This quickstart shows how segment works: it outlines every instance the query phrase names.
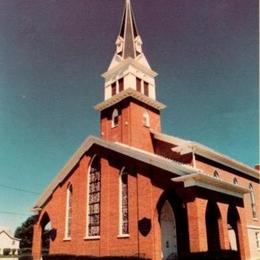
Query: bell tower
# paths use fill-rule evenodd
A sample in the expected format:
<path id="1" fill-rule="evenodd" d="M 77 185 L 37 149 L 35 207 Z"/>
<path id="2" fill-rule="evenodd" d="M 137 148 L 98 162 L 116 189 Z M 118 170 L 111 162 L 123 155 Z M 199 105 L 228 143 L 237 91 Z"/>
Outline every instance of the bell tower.
<path id="1" fill-rule="evenodd" d="M 156 93 L 155 78 L 158 74 L 152 70 L 143 52 L 142 47 L 143 43 L 138 30 L 136 24 L 130 0 L 126 0 L 119 34 L 116 40 L 116 50 L 111 62 L 106 72 L 102 75 L 105 79 L 104 92 L 104 101 L 96 105 L 95 109 L 101 112 L 101 116 L 100 129 L 101 137 L 107 140 L 120 142 L 134 147 L 153 152 L 153 148 L 150 129 L 159 132 L 161 131 L 160 117 L 160 111 L 166 106 L 156 100 Z"/>

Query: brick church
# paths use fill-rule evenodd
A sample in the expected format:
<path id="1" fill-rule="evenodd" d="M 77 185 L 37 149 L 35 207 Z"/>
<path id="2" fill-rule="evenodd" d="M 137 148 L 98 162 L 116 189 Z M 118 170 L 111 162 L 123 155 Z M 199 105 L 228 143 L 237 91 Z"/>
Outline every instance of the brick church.
<path id="1" fill-rule="evenodd" d="M 260 255 L 260 231 L 259 168 L 252 168 L 227 156 L 198 143 L 162 133 L 160 113 L 166 106 L 156 99 L 155 71 L 151 68 L 142 49 L 142 40 L 137 28 L 130 0 L 126 0 L 121 26 L 116 42 L 116 50 L 111 63 L 104 75 L 104 100 L 94 108 L 100 112 L 100 137 L 89 136 L 72 156 L 38 199 L 33 208 L 37 216 L 34 227 L 33 246 L 33 260 L 41 259 L 43 229 L 47 224 L 51 227 L 50 236 L 49 254 L 59 254 L 101 256 L 136 256 L 143 258 L 156 260 L 163 259 L 199 259 L 202 254 L 223 256 L 228 253 L 235 259 L 257 259 Z"/>

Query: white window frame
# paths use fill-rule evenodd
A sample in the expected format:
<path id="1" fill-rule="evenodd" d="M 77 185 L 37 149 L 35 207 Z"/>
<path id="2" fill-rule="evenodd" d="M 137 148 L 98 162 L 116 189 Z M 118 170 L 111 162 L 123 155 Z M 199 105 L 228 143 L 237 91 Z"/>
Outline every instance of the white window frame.
<path id="1" fill-rule="evenodd" d="M 219 173 L 215 170 L 213 174 L 213 175 L 216 179 L 220 179 Z"/>
<path id="2" fill-rule="evenodd" d="M 119 124 L 119 113 L 118 109 L 115 108 L 112 113 L 111 127 L 113 128 L 118 126 Z M 117 124 L 115 124 L 115 119 L 117 116 L 118 120 Z"/>
<path id="3" fill-rule="evenodd" d="M 260 250 L 260 232 L 258 231 L 255 232 L 256 246 L 257 250 Z"/>
<path id="4" fill-rule="evenodd" d="M 254 219 L 257 219 L 257 213 L 256 206 L 256 202 L 254 190 L 252 183 L 250 183 L 249 186 L 250 194 L 251 206 L 252 214 Z"/>
<path id="5" fill-rule="evenodd" d="M 123 167 L 120 172 L 119 175 L 119 233 L 118 237 L 125 238 L 130 237 L 129 230 L 129 214 L 128 217 L 128 233 L 123 233 L 122 226 L 123 222 L 122 209 L 122 174 L 125 170 L 127 174 L 128 177 L 128 172 L 127 172 L 125 167 Z M 129 213 L 129 200 L 128 202 L 128 215 Z M 128 193 L 127 195 L 127 199 L 129 199 Z M 127 180 L 127 184 L 128 186 L 128 182 Z"/>
<path id="6" fill-rule="evenodd" d="M 146 109 L 143 114 L 143 123 L 145 127 L 150 127 L 150 115 L 148 111 Z"/>
<path id="7" fill-rule="evenodd" d="M 87 186 L 86 190 L 87 194 L 86 203 L 87 203 L 86 208 L 86 229 L 85 240 L 91 240 L 100 239 L 100 235 L 98 236 L 89 236 L 89 192 L 90 176 L 90 170 L 93 162 L 97 156 L 95 153 L 91 159 L 89 165 L 88 164 L 87 179 Z M 100 216 L 101 218 L 101 214 L 100 212 Z M 101 192 L 100 193 L 101 195 Z"/>
<path id="8" fill-rule="evenodd" d="M 65 222 L 65 233 L 64 240 L 71 240 L 71 220 L 69 223 L 69 217 L 70 219 L 72 218 L 70 208 L 73 205 L 69 205 L 71 198 L 72 200 L 73 188 L 71 183 L 69 183 L 66 190 L 66 205 Z M 68 234 L 69 232 L 70 234 L 70 235 Z"/>

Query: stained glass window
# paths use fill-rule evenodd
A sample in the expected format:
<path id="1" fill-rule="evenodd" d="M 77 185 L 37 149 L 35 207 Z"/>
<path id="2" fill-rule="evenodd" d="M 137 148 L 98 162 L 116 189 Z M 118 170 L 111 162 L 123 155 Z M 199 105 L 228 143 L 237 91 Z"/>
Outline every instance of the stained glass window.
<path id="1" fill-rule="evenodd" d="M 72 185 L 69 185 L 67 189 L 67 196 L 66 207 L 66 211 L 65 232 L 65 238 L 70 238 L 71 236 L 71 228 L 72 212 Z"/>
<path id="2" fill-rule="evenodd" d="M 256 208 L 256 203 L 254 191 L 253 186 L 252 184 L 249 185 L 250 193 L 251 205 L 253 218 L 256 218 L 257 217 Z"/>
<path id="3" fill-rule="evenodd" d="M 127 234 L 129 233 L 128 216 L 128 175 L 126 170 L 124 168 L 121 172 L 120 177 L 120 212 L 120 223 L 121 227 L 120 228 L 120 232 L 123 236 L 123 234 Z"/>
<path id="4" fill-rule="evenodd" d="M 101 186 L 100 164 L 100 160 L 96 157 L 95 157 L 91 165 L 89 173 L 89 189 L 88 210 L 88 236 L 92 237 L 93 236 L 99 236 L 100 234 L 100 194 Z"/>

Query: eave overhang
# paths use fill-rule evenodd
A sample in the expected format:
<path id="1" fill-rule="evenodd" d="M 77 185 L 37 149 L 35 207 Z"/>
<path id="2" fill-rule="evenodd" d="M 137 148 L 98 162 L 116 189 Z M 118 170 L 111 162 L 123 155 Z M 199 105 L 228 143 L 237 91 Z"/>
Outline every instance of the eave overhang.
<path id="1" fill-rule="evenodd" d="M 21 239 L 14 237 L 13 236 L 9 234 L 10 233 L 5 230 L 1 230 L 0 233 L 1 235 L 1 233 L 5 233 L 10 239 L 17 241 L 21 241 Z"/>
<path id="2" fill-rule="evenodd" d="M 111 76 L 116 73 L 120 70 L 124 71 L 125 70 L 126 70 L 129 65 L 131 65 L 137 69 L 138 69 L 143 72 L 152 77 L 156 77 L 158 74 L 154 71 L 150 69 L 145 66 L 144 66 L 134 59 L 130 57 L 127 58 L 123 60 L 117 65 L 111 69 L 102 74 L 101 76 L 105 78 L 105 79 Z"/>
<path id="3" fill-rule="evenodd" d="M 137 160 L 159 168 L 179 176 L 190 174 L 198 172 L 198 170 L 190 166 L 186 165 L 180 163 L 152 153 L 133 147 L 116 142 L 107 141 L 93 136 L 87 137 L 79 148 L 72 156 L 68 161 L 63 168 L 47 187 L 44 192 L 40 195 L 35 204 L 32 210 L 35 212 L 40 212 L 47 201 L 51 197 L 53 193 L 56 189 L 65 179 L 71 172 L 75 166 L 79 162 L 81 157 L 94 145 L 98 145 L 99 146 L 121 154 Z"/>
<path id="4" fill-rule="evenodd" d="M 139 92 L 133 89 L 129 88 L 110 98 L 96 105 L 95 108 L 96 110 L 101 111 L 116 104 L 126 98 L 131 97 L 154 108 L 158 110 L 161 110 L 167 107 L 163 104 L 151 98 L 146 96 Z"/>
<path id="5" fill-rule="evenodd" d="M 243 195 L 250 192 L 250 190 L 241 186 L 230 183 L 225 181 L 221 179 L 216 178 L 203 173 L 196 173 L 192 174 L 178 177 L 172 178 L 172 181 L 177 182 L 183 182 L 185 188 L 197 186 L 197 187 L 201 187 L 210 190 L 233 196 L 240 198 L 243 198 Z"/>
<path id="6" fill-rule="evenodd" d="M 190 153 L 194 153 L 195 154 L 211 160 L 218 163 L 243 173 L 259 180 L 260 176 L 260 172 L 253 168 L 247 165 L 233 159 L 228 156 L 218 152 L 204 145 L 192 141 L 186 140 L 179 138 L 156 132 L 152 131 L 151 132 L 156 139 L 176 145 L 172 150 L 181 154 L 182 155 Z"/>

